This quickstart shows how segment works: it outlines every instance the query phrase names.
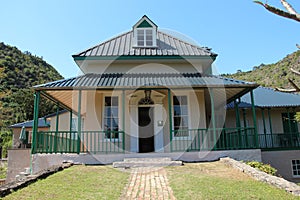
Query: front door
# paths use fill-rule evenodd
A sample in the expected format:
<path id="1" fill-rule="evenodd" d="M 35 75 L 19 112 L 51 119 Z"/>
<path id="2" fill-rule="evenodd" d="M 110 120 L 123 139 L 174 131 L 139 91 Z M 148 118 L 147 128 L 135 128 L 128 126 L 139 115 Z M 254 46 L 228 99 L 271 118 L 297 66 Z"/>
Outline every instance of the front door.
<path id="1" fill-rule="evenodd" d="M 154 129 L 153 110 L 154 110 L 153 107 L 139 107 L 138 110 L 139 133 L 139 152 L 142 153 L 153 152 L 154 150 Z"/>

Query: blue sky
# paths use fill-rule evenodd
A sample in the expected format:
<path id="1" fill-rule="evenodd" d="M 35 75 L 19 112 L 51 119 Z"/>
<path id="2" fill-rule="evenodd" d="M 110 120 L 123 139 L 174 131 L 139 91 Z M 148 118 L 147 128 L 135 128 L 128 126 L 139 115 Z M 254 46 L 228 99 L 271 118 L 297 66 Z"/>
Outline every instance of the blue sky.
<path id="1" fill-rule="evenodd" d="M 288 54 L 297 50 L 295 44 L 300 42 L 300 23 L 279 17 L 270 13 L 250 0 L 208 0 L 180 1 L 158 0 L 144 1 L 138 0 L 122 1 L 113 0 L 105 1 L 95 0 L 79 1 L 57 0 L 45 1 L 31 0 L 23 1 L 12 0 L 1 2 L 0 23 L 0 41 L 18 48 L 23 51 L 29 51 L 33 54 L 41 56 L 52 65 L 66 78 L 78 75 L 78 68 L 70 55 L 86 49 L 123 32 L 130 30 L 135 23 L 145 14 L 161 28 L 174 30 L 186 35 L 196 41 L 199 45 L 211 47 L 219 55 L 214 64 L 220 73 L 232 73 L 238 70 L 247 71 L 262 63 L 274 63 Z M 296 9 L 300 7 L 298 0 L 288 0 Z M 269 4 L 280 6 L 280 0 L 268 0 Z"/>

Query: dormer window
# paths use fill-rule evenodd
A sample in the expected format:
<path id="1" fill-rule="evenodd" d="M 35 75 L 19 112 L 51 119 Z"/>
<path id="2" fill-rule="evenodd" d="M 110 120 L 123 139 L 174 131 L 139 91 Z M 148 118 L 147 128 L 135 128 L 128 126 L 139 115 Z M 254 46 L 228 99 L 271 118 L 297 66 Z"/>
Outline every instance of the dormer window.
<path id="1" fill-rule="evenodd" d="M 133 34 L 134 32 L 133 39 L 133 46 L 136 47 L 141 47 L 146 48 L 144 47 L 151 48 L 155 48 L 156 46 L 156 37 L 157 27 L 147 16 L 143 16 L 133 27 Z"/>
<path id="2" fill-rule="evenodd" d="M 138 29 L 137 32 L 137 46 L 153 46 L 153 30 L 151 29 Z"/>

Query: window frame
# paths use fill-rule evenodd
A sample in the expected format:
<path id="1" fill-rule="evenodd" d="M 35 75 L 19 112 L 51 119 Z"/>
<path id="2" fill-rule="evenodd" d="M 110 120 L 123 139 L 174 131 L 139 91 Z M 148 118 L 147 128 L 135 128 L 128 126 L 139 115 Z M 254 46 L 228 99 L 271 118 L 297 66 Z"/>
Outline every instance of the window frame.
<path id="1" fill-rule="evenodd" d="M 300 159 L 291 159 L 291 167 L 292 177 L 296 178 L 300 178 L 300 163 Z M 294 166 L 293 161 L 295 161 L 296 162 L 296 166 L 295 167 L 296 167 L 296 171 L 299 175 L 295 175 L 294 173 Z M 299 164 L 297 164 L 297 162 L 298 160 Z"/>
<path id="2" fill-rule="evenodd" d="M 156 32 L 155 28 L 151 27 L 145 27 L 143 28 L 135 28 L 134 33 L 134 47 L 145 48 L 155 48 L 157 47 L 156 40 Z M 143 31 L 143 45 L 139 45 L 139 41 L 140 41 L 138 37 L 139 37 L 139 31 Z M 147 40 L 147 31 L 151 31 L 151 44 L 152 43 L 151 45 L 147 45 L 147 41 L 150 41 L 150 40 Z"/>
<path id="3" fill-rule="evenodd" d="M 121 119 L 120 118 L 120 113 L 121 109 L 120 104 L 120 96 L 119 94 L 115 94 L 107 93 L 108 94 L 103 94 L 103 99 L 102 97 L 103 102 L 102 107 L 103 111 L 102 112 L 102 129 L 104 133 L 104 136 L 103 141 L 116 142 L 121 142 L 122 140 L 122 138 L 120 134 L 119 133 L 118 138 L 107 138 L 105 132 L 105 120 L 106 116 L 105 109 L 105 98 L 108 97 L 117 97 L 118 99 L 118 105 L 117 103 L 118 111 L 118 115 L 117 119 L 118 125 L 118 132 L 120 132 L 121 131 L 120 126 Z"/>
<path id="4" fill-rule="evenodd" d="M 187 130 L 189 130 L 191 126 L 190 123 L 191 123 L 190 116 L 190 111 L 189 94 L 184 92 L 176 92 L 176 95 L 172 95 L 172 121 L 173 119 L 172 127 L 173 131 L 172 132 L 172 138 L 175 140 L 191 140 L 191 135 L 189 131 L 188 132 L 188 136 L 175 136 L 175 122 L 174 117 L 175 119 L 174 104 L 174 97 L 183 96 L 185 96 L 187 101 L 187 115 L 183 115 L 186 116 L 187 116 L 188 121 L 187 124 Z"/>

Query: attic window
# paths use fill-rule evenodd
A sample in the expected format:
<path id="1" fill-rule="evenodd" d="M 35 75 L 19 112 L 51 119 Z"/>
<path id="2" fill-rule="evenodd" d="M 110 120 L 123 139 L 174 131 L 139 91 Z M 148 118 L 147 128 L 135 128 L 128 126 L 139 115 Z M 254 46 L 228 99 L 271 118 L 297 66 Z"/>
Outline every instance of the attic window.
<path id="1" fill-rule="evenodd" d="M 133 45 L 134 47 L 149 48 L 155 48 L 156 46 L 157 29 L 157 25 L 152 22 L 147 16 L 143 16 L 133 27 Z"/>
<path id="2" fill-rule="evenodd" d="M 137 46 L 141 46 L 146 47 L 153 46 L 153 30 L 151 29 L 138 29 L 137 32 Z"/>

